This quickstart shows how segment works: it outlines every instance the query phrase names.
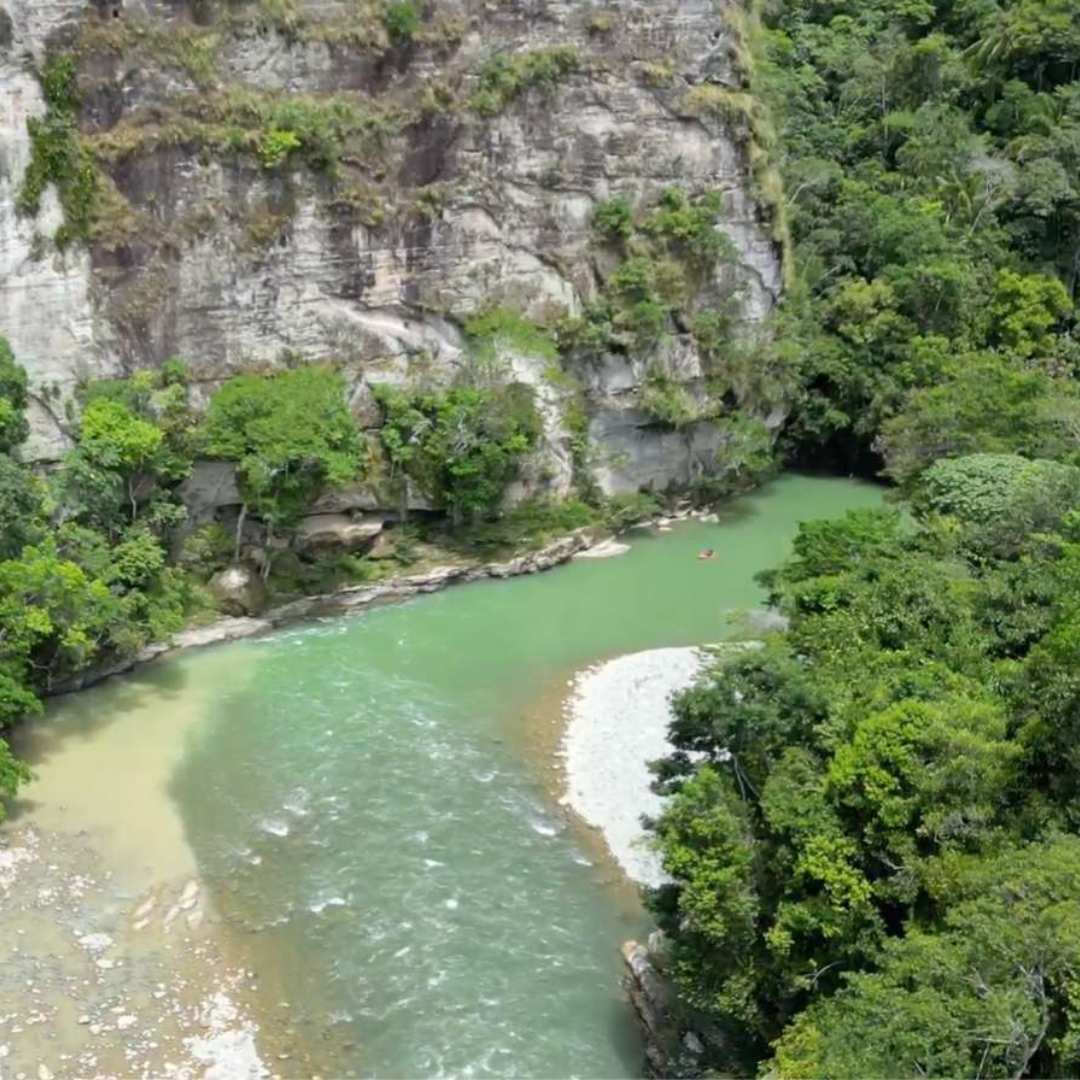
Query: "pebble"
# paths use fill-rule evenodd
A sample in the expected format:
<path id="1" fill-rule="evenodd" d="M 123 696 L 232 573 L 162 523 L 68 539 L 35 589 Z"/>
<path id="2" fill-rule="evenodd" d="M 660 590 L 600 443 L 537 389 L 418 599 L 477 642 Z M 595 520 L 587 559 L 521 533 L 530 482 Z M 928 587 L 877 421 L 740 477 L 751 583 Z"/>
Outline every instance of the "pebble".
<path id="1" fill-rule="evenodd" d="M 156 903 L 156 897 L 151 896 L 138 907 L 134 913 L 133 918 L 139 920 L 148 916 L 153 909 Z"/>
<path id="2" fill-rule="evenodd" d="M 53 1080 L 53 1074 L 49 1067 L 43 1063 L 38 1065 L 37 1073 L 39 1080 Z"/>

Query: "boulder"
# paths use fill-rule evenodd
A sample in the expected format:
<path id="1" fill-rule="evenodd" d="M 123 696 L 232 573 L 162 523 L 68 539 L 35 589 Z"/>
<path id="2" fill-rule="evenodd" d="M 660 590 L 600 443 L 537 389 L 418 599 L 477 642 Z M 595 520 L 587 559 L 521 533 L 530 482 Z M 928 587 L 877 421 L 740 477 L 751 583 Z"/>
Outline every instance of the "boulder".
<path id="1" fill-rule="evenodd" d="M 256 614 L 262 610 L 266 601 L 266 591 L 262 580 L 256 572 L 245 566 L 231 566 L 214 575 L 209 584 L 210 590 L 219 609 L 225 614 L 233 616 L 247 616 Z"/>
<path id="2" fill-rule="evenodd" d="M 366 553 L 368 558 L 378 560 L 390 559 L 396 556 L 397 548 L 397 543 L 394 530 L 387 530 L 380 533 Z"/>
<path id="3" fill-rule="evenodd" d="M 345 514 L 328 514 L 311 515 L 302 521 L 297 530 L 295 538 L 296 546 L 303 550 L 317 550 L 338 549 L 354 551 L 368 547 L 383 532 L 384 520 L 376 515 L 353 518 Z"/>

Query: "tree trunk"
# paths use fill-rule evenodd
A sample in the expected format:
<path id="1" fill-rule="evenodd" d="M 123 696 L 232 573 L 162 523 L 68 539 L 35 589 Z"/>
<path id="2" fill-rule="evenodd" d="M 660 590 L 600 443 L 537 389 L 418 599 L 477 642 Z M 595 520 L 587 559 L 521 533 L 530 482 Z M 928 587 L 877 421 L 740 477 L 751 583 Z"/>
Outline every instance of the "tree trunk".
<path id="1" fill-rule="evenodd" d="M 246 519 L 247 509 L 246 502 L 243 502 L 240 513 L 238 517 L 234 541 L 234 564 L 239 565 L 240 559 L 240 550 L 243 528 Z"/>
<path id="2" fill-rule="evenodd" d="M 272 545 L 274 536 L 272 524 L 267 523 L 265 557 L 261 570 L 261 578 L 264 583 L 267 581 L 271 570 L 274 549 Z"/>

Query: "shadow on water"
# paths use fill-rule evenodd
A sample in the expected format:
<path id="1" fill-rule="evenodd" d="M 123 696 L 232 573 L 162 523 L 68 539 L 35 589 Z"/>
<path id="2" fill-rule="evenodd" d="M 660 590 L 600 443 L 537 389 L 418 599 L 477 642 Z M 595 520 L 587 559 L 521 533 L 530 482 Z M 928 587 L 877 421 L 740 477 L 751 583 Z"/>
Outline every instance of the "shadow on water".
<path id="1" fill-rule="evenodd" d="M 15 729 L 8 737 L 15 752 L 35 770 L 47 765 L 53 756 L 69 752 L 73 743 L 94 741 L 122 715 L 156 709 L 168 710 L 170 701 L 181 701 L 190 689 L 190 671 L 174 660 L 164 660 L 135 672 L 112 676 L 93 687 L 91 694 L 84 690 L 67 693 L 47 700 L 44 714 Z M 19 799 L 12 804 L 11 818 L 35 804 L 31 800 Z"/>

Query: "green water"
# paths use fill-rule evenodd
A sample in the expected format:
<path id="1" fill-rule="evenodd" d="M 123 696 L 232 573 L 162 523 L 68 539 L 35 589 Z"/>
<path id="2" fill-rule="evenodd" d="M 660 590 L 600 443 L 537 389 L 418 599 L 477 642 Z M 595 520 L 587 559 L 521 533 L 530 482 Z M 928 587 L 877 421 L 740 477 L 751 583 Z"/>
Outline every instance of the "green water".
<path id="1" fill-rule="evenodd" d="M 169 784 L 186 836 L 243 959 L 259 975 L 275 1031 L 295 1056 L 326 1076 L 639 1076 L 640 1044 L 618 986 L 618 944 L 644 930 L 641 909 L 594 844 L 560 811 L 543 751 L 564 682 L 583 665 L 624 652 L 717 640 L 731 632 L 730 613 L 761 603 L 753 575 L 783 558 L 799 521 L 879 502 L 879 490 L 847 481 L 788 476 L 728 508 L 719 524 L 683 524 L 664 534 L 635 534 L 631 554 L 610 560 L 580 561 L 544 575 L 459 588 L 360 616 L 328 620 L 184 658 L 136 677 L 141 687 L 167 689 L 172 703 L 197 686 L 204 715 L 188 729 L 186 748 Z M 697 551 L 715 547 L 718 559 L 700 563 Z"/>

